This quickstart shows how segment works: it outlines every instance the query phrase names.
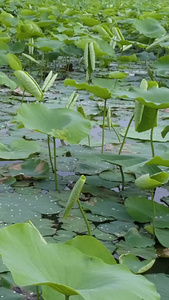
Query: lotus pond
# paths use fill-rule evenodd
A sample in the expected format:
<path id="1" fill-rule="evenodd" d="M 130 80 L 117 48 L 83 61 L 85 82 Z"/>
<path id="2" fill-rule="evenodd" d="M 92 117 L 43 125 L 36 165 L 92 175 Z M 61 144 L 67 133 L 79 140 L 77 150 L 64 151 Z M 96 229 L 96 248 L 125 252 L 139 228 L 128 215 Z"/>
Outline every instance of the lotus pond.
<path id="1" fill-rule="evenodd" d="M 20 299 L 69 300 L 140 300 L 168 300 L 169 288 L 169 129 L 168 123 L 169 117 L 169 6 L 168 1 L 112 1 L 107 0 L 99 1 L 54 1 L 50 0 L 38 1 L 0 0 L 0 149 L 0 298 L 7 300 Z"/>

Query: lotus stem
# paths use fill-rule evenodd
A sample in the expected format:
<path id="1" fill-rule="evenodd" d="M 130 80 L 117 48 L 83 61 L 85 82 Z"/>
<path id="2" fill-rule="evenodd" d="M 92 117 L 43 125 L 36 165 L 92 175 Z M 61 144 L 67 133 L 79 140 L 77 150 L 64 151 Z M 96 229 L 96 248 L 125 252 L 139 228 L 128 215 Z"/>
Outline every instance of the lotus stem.
<path id="1" fill-rule="evenodd" d="M 56 141 L 54 136 L 53 138 L 54 152 L 54 169 L 55 183 L 55 190 L 57 190 L 57 169 L 56 164 L 57 166 L 56 157 Z"/>
<path id="2" fill-rule="evenodd" d="M 87 227 L 88 235 L 91 236 L 91 231 L 89 223 L 84 212 L 83 208 L 82 207 L 79 199 L 77 199 L 77 202 L 82 215 Z"/>
<path id="3" fill-rule="evenodd" d="M 122 181 L 122 190 L 124 190 L 125 183 L 124 174 L 122 166 L 120 166 L 120 170 Z"/>
<path id="4" fill-rule="evenodd" d="M 39 83 L 40 85 L 43 79 L 43 72 L 44 58 L 44 54 L 42 54 L 42 57 L 40 67 L 40 83 Z"/>
<path id="5" fill-rule="evenodd" d="M 36 294 L 37 300 L 40 300 L 40 297 L 39 286 L 36 285 Z"/>
<path id="6" fill-rule="evenodd" d="M 25 94 L 25 89 L 23 89 L 22 97 L 21 102 L 22 103 L 23 103 Z"/>
<path id="7" fill-rule="evenodd" d="M 103 155 L 104 151 L 104 146 L 105 132 L 105 125 L 106 111 L 107 100 L 104 100 L 104 108 L 103 117 L 102 132 L 102 148 L 101 152 Z"/>
<path id="8" fill-rule="evenodd" d="M 115 128 L 116 127 L 112 124 L 111 126 L 115 133 L 119 142 L 121 143 L 120 135 L 119 134 Z"/>
<path id="9" fill-rule="evenodd" d="M 153 236 L 155 239 L 155 219 L 156 215 L 155 204 L 154 197 L 155 193 L 155 189 L 154 188 L 151 192 L 151 197 L 153 212 Z"/>
<path id="10" fill-rule="evenodd" d="M 126 130 L 122 143 L 118 154 L 120 155 L 124 146 L 126 139 L 129 129 L 134 117 L 134 114 L 133 114 L 130 120 L 126 129 Z"/>
<path id="11" fill-rule="evenodd" d="M 90 148 L 91 144 L 90 135 L 88 135 L 88 145 Z"/>
<path id="12" fill-rule="evenodd" d="M 69 297 L 71 296 L 65 295 L 65 300 L 69 300 Z"/>
<path id="13" fill-rule="evenodd" d="M 51 136 L 47 135 L 48 147 L 49 158 L 52 170 L 53 174 L 54 173 L 54 169 L 53 165 L 51 152 L 50 141 L 50 137 Z"/>
<path id="14" fill-rule="evenodd" d="M 134 117 L 134 114 L 133 114 L 130 120 L 126 129 L 126 130 L 122 143 L 118 154 L 120 155 L 124 146 L 126 139 L 129 129 Z M 122 190 L 124 190 L 125 182 L 124 178 L 124 174 L 122 166 L 120 166 L 120 170 L 122 179 Z"/>
<path id="15" fill-rule="evenodd" d="M 155 155 L 153 141 L 153 134 L 154 128 L 155 127 L 151 128 L 150 137 L 150 146 L 151 144 L 152 157 L 156 156 Z"/>

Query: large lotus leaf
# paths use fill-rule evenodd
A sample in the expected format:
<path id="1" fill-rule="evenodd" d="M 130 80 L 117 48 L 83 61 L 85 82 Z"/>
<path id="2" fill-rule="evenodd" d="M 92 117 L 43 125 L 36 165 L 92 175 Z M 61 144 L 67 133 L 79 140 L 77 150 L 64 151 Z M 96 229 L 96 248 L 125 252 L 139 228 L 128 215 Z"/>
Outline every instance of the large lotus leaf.
<path id="1" fill-rule="evenodd" d="M 44 52 L 53 51 L 57 52 L 63 45 L 63 42 L 56 40 L 54 40 L 48 37 L 42 37 L 41 39 L 41 37 L 37 39 L 35 43 L 35 46 Z"/>
<path id="2" fill-rule="evenodd" d="M 17 111 L 17 115 L 16 117 L 17 121 L 23 123 L 26 128 L 40 132 L 52 136 L 56 138 L 65 140 L 69 143 L 75 144 L 80 142 L 84 138 L 89 135 L 90 129 L 90 122 L 86 119 L 79 113 L 73 110 L 67 108 L 49 109 L 41 103 L 33 103 L 31 104 L 23 104 Z"/>
<path id="3" fill-rule="evenodd" d="M 35 190 L 29 187 L 28 192 L 24 194 L 22 193 L 22 188 L 18 189 L 18 191 L 13 193 L 7 192 L 1 193 L 0 207 L 1 215 L 1 223 L 5 222 L 7 223 L 26 222 L 28 219 L 41 218 L 41 214 L 45 214 L 49 215 L 54 214 L 58 214 L 62 209 L 56 201 L 56 196 L 60 200 L 60 193 L 56 193 L 54 197 L 52 193 L 41 194 L 41 190 L 37 189 L 35 194 Z M 24 188 L 23 190 L 24 192 L 26 188 Z"/>
<path id="4" fill-rule="evenodd" d="M 144 140 L 148 140 L 149 142 L 150 138 L 151 130 L 147 130 L 146 132 L 136 132 L 134 127 L 130 127 L 129 132 L 128 130 L 127 138 L 133 139 Z M 162 130 L 164 130 L 167 128 L 164 129 L 164 126 L 158 126 L 154 128 L 153 133 L 153 141 L 164 142 L 169 141 L 169 137 L 168 136 L 164 137 L 162 137 Z M 125 127 L 121 129 L 120 132 L 121 135 L 124 136 L 126 131 L 126 129 Z"/>
<path id="5" fill-rule="evenodd" d="M 138 20 L 136 19 L 133 24 L 136 29 L 137 30 L 142 34 L 143 34 L 148 37 L 152 38 L 156 38 L 160 37 L 165 34 L 166 31 L 165 31 L 164 27 L 160 25 L 160 23 L 156 20 L 152 18 L 148 18 L 146 19 Z"/>
<path id="6" fill-rule="evenodd" d="M 128 300 L 144 299 L 155 300 L 159 300 L 160 298 L 155 289 L 154 285 L 141 276 L 132 274 L 128 269 L 120 265 L 110 265 L 103 262 L 102 260 L 85 255 L 77 249 L 68 245 L 62 244 L 47 244 L 35 227 L 28 224 L 15 224 L 0 230 L 0 252 L 5 263 L 11 272 L 16 284 L 23 286 L 32 285 L 46 285 L 63 294 L 68 295 L 81 295 L 82 299 L 91 300 L 97 299 L 98 300 L 109 299 L 113 296 L 114 300 Z M 72 300 L 77 298 L 72 296 Z"/>
<path id="7" fill-rule="evenodd" d="M 24 159 L 30 156 L 30 154 L 35 153 L 40 151 L 40 147 L 37 142 L 33 141 L 20 140 L 16 140 L 12 142 L 10 146 L 5 145 L 1 143 L 0 144 L 0 158 L 5 160 L 9 160 Z"/>
<path id="8" fill-rule="evenodd" d="M 144 90 L 140 88 L 131 88 L 130 90 L 126 91 L 120 91 L 120 90 L 115 93 L 118 96 L 120 96 L 137 100 L 138 101 L 148 107 L 156 109 L 164 109 L 169 107 L 169 89 L 164 87 L 156 88 L 158 87 L 153 87 L 147 90 Z"/>
<path id="9" fill-rule="evenodd" d="M 169 276 L 168 274 L 160 273 L 157 273 L 153 274 L 146 274 L 145 277 L 149 280 L 154 283 L 161 297 L 161 300 L 168 300 L 169 286 Z"/>
<path id="10" fill-rule="evenodd" d="M 105 154 L 101 155 L 101 156 L 103 160 L 115 165 L 122 166 L 122 167 L 130 169 L 130 167 L 132 168 L 134 166 L 140 166 L 144 165 L 144 164 L 147 159 L 143 157 L 134 156 L 130 155 L 119 155 L 115 154 L 113 155 L 109 153 L 110 154 Z"/>
<path id="11" fill-rule="evenodd" d="M 111 98 L 111 94 L 109 90 L 107 88 L 103 88 L 97 85 L 93 85 L 93 86 L 86 83 L 78 83 L 74 80 L 70 79 L 66 79 L 64 82 L 65 87 L 66 86 L 70 85 L 68 86 L 73 86 L 80 90 L 86 90 L 92 93 L 96 96 L 106 100 L 107 99 Z"/>

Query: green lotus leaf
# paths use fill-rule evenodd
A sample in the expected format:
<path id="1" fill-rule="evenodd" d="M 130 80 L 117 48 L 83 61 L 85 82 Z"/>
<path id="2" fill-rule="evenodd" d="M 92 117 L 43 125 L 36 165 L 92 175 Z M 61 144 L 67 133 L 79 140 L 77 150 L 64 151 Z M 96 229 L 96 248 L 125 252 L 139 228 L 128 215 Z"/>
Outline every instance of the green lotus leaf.
<path id="1" fill-rule="evenodd" d="M 132 272 L 136 274 L 140 274 L 145 272 L 151 268 L 155 262 L 155 259 L 139 260 L 135 255 L 128 253 L 120 256 L 119 260 L 121 264 L 127 266 Z"/>
<path id="2" fill-rule="evenodd" d="M 125 206 L 128 213 L 132 218 L 133 220 L 138 222 L 141 223 L 146 223 L 151 221 L 153 216 L 152 203 L 153 202 L 148 199 L 143 197 L 138 196 L 140 197 L 134 196 L 136 197 L 130 197 L 125 200 Z M 154 202 L 156 214 L 156 227 L 161 228 L 169 228 L 169 208 L 156 202 Z M 138 240 L 138 235 L 133 235 L 133 244 L 136 244 L 139 239 Z M 139 246 L 139 247 L 144 246 L 144 242 L 142 240 Z M 146 237 L 145 235 L 144 240 Z"/>
<path id="3" fill-rule="evenodd" d="M 126 91 L 117 91 L 115 94 L 120 97 L 121 96 L 127 98 L 135 99 L 136 100 L 148 107 L 156 109 L 162 109 L 169 108 L 169 89 L 164 87 L 159 88 L 155 87 L 152 87 L 151 89 L 145 90 L 138 88 L 131 88 L 130 90 Z"/>
<path id="4" fill-rule="evenodd" d="M 9 65 L 12 69 L 16 71 L 17 70 L 22 70 L 22 66 L 21 62 L 17 56 L 12 53 L 8 53 L 7 56 L 8 61 Z"/>
<path id="5" fill-rule="evenodd" d="M 129 168 L 129 169 L 133 167 L 134 166 L 140 166 L 144 165 L 144 163 L 147 159 L 143 157 L 134 156 L 130 155 L 121 155 L 113 154 L 115 155 L 109 154 L 103 154 L 105 155 L 101 155 L 102 159 L 105 161 L 115 165 L 121 166 L 125 168 Z"/>
<path id="6" fill-rule="evenodd" d="M 107 99 L 111 98 L 111 94 L 109 90 L 107 88 L 103 88 L 97 85 L 94 85 L 92 86 L 86 83 L 78 83 L 74 80 L 71 79 L 67 79 L 64 81 L 64 85 L 66 86 L 70 85 L 68 86 L 73 86 L 80 90 L 86 90 L 92 93 L 96 96 L 106 100 Z"/>
<path id="7" fill-rule="evenodd" d="M 154 283 L 161 297 L 161 300 L 168 300 L 168 292 L 169 280 L 169 276 L 168 274 L 160 273 L 152 273 L 154 274 L 150 273 L 152 274 L 146 274 L 145 277 L 153 283 Z M 165 249 L 166 251 L 166 248 Z M 166 267 L 167 269 L 167 266 Z"/>
<path id="8" fill-rule="evenodd" d="M 13 91 L 17 86 L 18 85 L 5 74 L 6 73 L 0 72 L 0 73 L 0 85 L 4 85 L 12 89 Z"/>
<path id="9" fill-rule="evenodd" d="M 129 73 L 122 72 L 118 71 L 114 71 L 110 73 L 109 74 L 109 78 L 119 79 L 123 79 L 129 76 Z"/>
<path id="10" fill-rule="evenodd" d="M 137 101 L 136 100 L 135 107 L 135 113 L 134 117 L 135 125 L 135 129 L 137 132 L 141 132 L 149 130 L 157 126 L 157 109 L 154 109 L 150 107 L 146 106 L 141 103 Z"/>
<path id="11" fill-rule="evenodd" d="M 161 57 L 154 63 L 154 67 L 159 71 L 161 71 L 168 72 L 169 68 L 169 55 L 166 55 Z"/>
<path id="12" fill-rule="evenodd" d="M 110 265 L 105 263 L 100 259 L 88 256 L 77 249 L 71 246 L 63 244 L 47 244 L 35 227 L 29 224 L 15 224 L 0 230 L 0 253 L 5 264 L 11 272 L 16 284 L 21 286 L 36 285 L 42 285 L 42 293 L 43 291 L 43 285 L 52 288 L 54 293 L 53 299 L 55 299 L 58 292 L 64 295 L 71 296 L 72 300 L 77 298 L 72 295 L 79 295 L 82 299 L 89 300 L 98 299 L 96 300 L 111 299 L 113 294 L 114 299 L 123 300 L 123 299 L 130 300 L 140 299 L 158 300 L 161 298 L 157 293 L 153 284 L 141 276 L 132 274 L 126 267 L 119 265 Z M 50 299 L 47 294 L 45 300 Z"/>
<path id="13" fill-rule="evenodd" d="M 135 221 L 142 223 L 150 222 L 152 219 L 153 214 L 152 209 L 152 205 L 151 201 L 146 198 L 142 197 L 138 197 L 137 196 L 133 197 L 130 197 L 125 200 L 125 206 L 128 213 Z M 140 248 L 140 245 L 139 246 Z"/>
<path id="14" fill-rule="evenodd" d="M 159 173 L 149 176 L 151 175 L 147 174 L 143 175 L 136 179 L 135 182 L 136 186 L 141 189 L 153 189 L 157 187 L 159 187 L 168 182 L 169 176 L 169 174 L 166 172 L 159 172 Z"/>
<path id="15" fill-rule="evenodd" d="M 76 236 L 76 237 L 66 242 L 66 244 L 70 245 L 78 249 L 83 253 L 93 257 L 97 257 L 101 259 L 106 263 L 111 265 L 116 264 L 116 261 L 113 256 L 105 246 L 99 241 L 95 238 L 90 236 Z"/>
<path id="16" fill-rule="evenodd" d="M 161 26 L 159 22 L 156 20 L 152 18 L 148 18 L 146 19 L 138 20 L 136 19 L 133 24 L 136 29 L 137 30 L 142 34 L 148 37 L 153 38 L 158 38 L 165 34 L 166 32 L 166 31 L 163 26 Z"/>
<path id="17" fill-rule="evenodd" d="M 165 137 L 169 131 L 169 126 L 167 125 L 168 126 L 164 126 L 166 127 L 162 130 L 161 135 L 164 139 Z"/>
<path id="18" fill-rule="evenodd" d="M 39 159 L 35 160 L 36 159 L 29 159 L 25 160 L 21 163 L 13 164 L 15 165 L 10 165 L 9 170 L 10 175 L 12 176 L 16 176 L 22 174 L 22 176 L 23 176 L 36 179 L 40 179 L 46 177 L 47 174 L 49 170 L 49 166 L 48 163 Z"/>
<path id="19" fill-rule="evenodd" d="M 65 140 L 69 143 L 75 144 L 80 142 L 84 138 L 89 135 L 90 129 L 90 122 L 84 118 L 81 114 L 73 110 L 66 108 L 50 109 L 40 103 L 34 103 L 30 104 L 24 104 L 17 110 L 17 114 L 16 119 L 17 121 L 22 123 L 25 127 L 25 128 L 43 133 L 52 136 L 56 138 Z"/>
<path id="20" fill-rule="evenodd" d="M 9 146 L 4 144 L 0 143 L 0 158 L 5 160 L 9 160 L 24 159 L 30 156 L 30 154 L 35 153 L 40 151 L 40 147 L 37 142 L 33 141 L 19 140 L 15 140 Z"/>
<path id="21" fill-rule="evenodd" d="M 161 228 L 163 229 L 159 228 L 156 228 L 155 231 L 156 236 L 159 241 L 164 247 L 169 248 L 169 229 L 167 228 Z"/>
<path id="22" fill-rule="evenodd" d="M 146 161 L 146 165 L 156 165 L 169 167 L 169 158 L 168 160 L 169 156 L 169 153 L 167 152 L 165 153 L 161 156 L 156 156 L 151 159 L 147 162 Z"/>

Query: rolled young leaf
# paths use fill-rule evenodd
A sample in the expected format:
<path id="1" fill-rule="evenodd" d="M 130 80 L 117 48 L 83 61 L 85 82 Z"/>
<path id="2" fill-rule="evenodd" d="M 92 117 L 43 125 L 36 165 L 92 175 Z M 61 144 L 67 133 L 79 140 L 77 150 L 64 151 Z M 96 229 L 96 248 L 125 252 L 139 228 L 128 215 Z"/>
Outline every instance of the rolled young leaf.
<path id="1" fill-rule="evenodd" d="M 85 183 L 86 179 L 84 175 L 82 175 L 78 180 L 74 186 L 69 198 L 64 212 L 63 217 L 64 218 L 68 217 L 69 214 L 71 210 L 74 206 L 77 200 L 78 200 L 81 193 L 83 187 Z"/>
<path id="2" fill-rule="evenodd" d="M 20 84 L 24 89 L 25 90 L 35 97 L 39 101 L 43 99 L 43 93 L 38 84 L 33 78 L 34 77 L 30 76 L 27 72 L 20 70 L 18 70 L 14 72 L 14 74 L 17 78 Z"/>

